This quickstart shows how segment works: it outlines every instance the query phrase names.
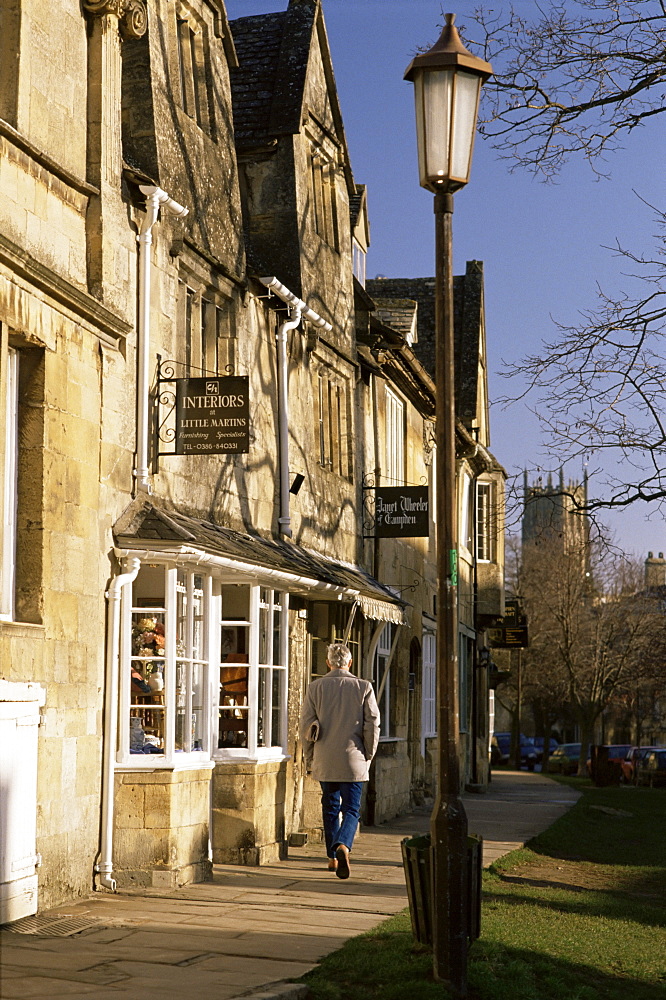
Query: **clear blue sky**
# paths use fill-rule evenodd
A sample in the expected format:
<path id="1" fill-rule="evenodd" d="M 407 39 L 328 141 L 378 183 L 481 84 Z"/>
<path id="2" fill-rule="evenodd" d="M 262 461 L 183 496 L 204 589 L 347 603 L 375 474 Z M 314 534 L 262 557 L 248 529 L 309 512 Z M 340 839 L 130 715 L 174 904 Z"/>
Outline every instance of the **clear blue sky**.
<path id="1" fill-rule="evenodd" d="M 454 223 L 455 273 L 463 273 L 467 259 L 484 260 L 491 401 L 513 389 L 498 373 L 504 361 L 515 361 L 554 335 L 553 321 L 576 323 L 578 312 L 595 307 L 597 283 L 610 294 L 633 285 L 623 273 L 628 265 L 603 247 L 613 246 L 617 239 L 635 252 L 652 251 L 653 213 L 633 192 L 652 205 L 664 205 L 664 126 L 655 124 L 633 133 L 626 150 L 611 155 L 606 164 L 612 179 L 599 181 L 582 161 L 572 162 L 555 184 L 545 185 L 522 171 L 511 174 L 486 143 L 477 140 L 470 184 L 456 196 Z M 437 0 L 322 0 L 354 177 L 367 186 L 371 233 L 367 276 L 425 276 L 434 273 L 432 197 L 418 185 L 412 86 L 403 81 L 403 73 L 418 49 L 433 43 L 441 32 L 442 10 L 456 11 L 459 26 L 476 5 L 476 0 L 442 4 Z M 495 405 L 491 412 L 491 448 L 511 475 L 526 466 L 548 470 L 537 422 L 524 404 L 515 404 L 505 411 Z M 648 550 L 666 551 L 666 526 L 659 514 L 646 522 L 644 507 L 606 517 L 619 545 L 644 559 Z M 225 0 L 229 18 L 286 10 L 288 0 Z M 527 15 L 534 14 L 535 3 L 513 3 Z M 566 467 L 567 476 L 579 478 L 581 467 Z"/>

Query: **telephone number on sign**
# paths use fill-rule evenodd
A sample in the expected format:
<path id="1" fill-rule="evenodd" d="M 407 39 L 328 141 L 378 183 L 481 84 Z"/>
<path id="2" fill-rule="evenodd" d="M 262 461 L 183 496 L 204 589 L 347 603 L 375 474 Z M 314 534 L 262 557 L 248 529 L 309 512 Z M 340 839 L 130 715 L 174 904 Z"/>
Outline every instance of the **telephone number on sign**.
<path id="1" fill-rule="evenodd" d="M 218 453 L 219 451 L 230 450 L 234 451 L 238 449 L 238 441 L 232 442 L 218 442 L 214 443 L 184 444 L 184 453 L 188 453 L 197 451 L 204 452 L 211 452 Z"/>

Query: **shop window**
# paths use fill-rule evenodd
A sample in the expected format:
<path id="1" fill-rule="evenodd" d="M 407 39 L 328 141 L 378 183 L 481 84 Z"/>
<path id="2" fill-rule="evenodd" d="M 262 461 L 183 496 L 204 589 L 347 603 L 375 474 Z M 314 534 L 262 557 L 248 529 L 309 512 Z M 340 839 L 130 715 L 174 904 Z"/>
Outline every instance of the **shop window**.
<path id="1" fill-rule="evenodd" d="M 123 707 L 119 730 L 118 761 L 127 766 L 177 766 L 208 757 L 211 751 L 218 760 L 269 757 L 286 753 L 288 633 L 287 629 L 288 595 L 255 585 L 222 583 L 194 569 L 144 564 L 131 587 L 123 595 L 120 696 Z"/>
<path id="2" fill-rule="evenodd" d="M 288 594 L 255 585 L 223 585 L 221 589 L 221 644 L 218 719 L 218 757 L 262 756 L 269 752 L 283 754 L 286 748 L 288 633 L 287 628 Z"/>
<path id="3" fill-rule="evenodd" d="M 124 708 L 121 718 L 119 742 L 119 761 L 138 764 L 138 757 L 154 764 L 158 755 L 172 765 L 184 756 L 207 750 L 208 624 L 210 620 L 210 577 L 188 569 L 144 565 L 123 599 L 124 622 L 121 658 L 121 698 Z"/>
<path id="4" fill-rule="evenodd" d="M 432 633 L 423 633 L 422 659 L 422 738 L 437 736 L 436 668 L 436 636 Z"/>
<path id="5" fill-rule="evenodd" d="M 248 748 L 250 731 L 249 698 L 251 607 L 252 588 L 248 586 L 221 586 L 221 624 L 218 725 L 218 748 Z"/>
<path id="6" fill-rule="evenodd" d="M 384 477 L 389 485 L 402 485 L 405 481 L 405 409 L 404 402 L 387 386 L 385 397 L 386 410 L 385 415 L 385 468 Z"/>
<path id="7" fill-rule="evenodd" d="M 319 455 L 320 465 L 349 480 L 352 478 L 350 439 L 350 417 L 348 407 L 349 403 L 346 384 L 331 377 L 326 371 L 318 375 L 318 421 Z"/>
<path id="8" fill-rule="evenodd" d="M 486 562 L 492 562 L 495 558 L 495 527 L 494 504 L 494 484 L 490 482 L 478 482 L 476 492 L 477 509 L 476 526 L 476 556 L 479 561 Z"/>
<path id="9" fill-rule="evenodd" d="M 380 739 L 393 736 L 393 722 L 391 709 L 392 705 L 392 694 L 390 658 L 394 626 L 389 623 L 382 630 L 375 655 L 373 670 L 373 681 L 380 714 Z"/>

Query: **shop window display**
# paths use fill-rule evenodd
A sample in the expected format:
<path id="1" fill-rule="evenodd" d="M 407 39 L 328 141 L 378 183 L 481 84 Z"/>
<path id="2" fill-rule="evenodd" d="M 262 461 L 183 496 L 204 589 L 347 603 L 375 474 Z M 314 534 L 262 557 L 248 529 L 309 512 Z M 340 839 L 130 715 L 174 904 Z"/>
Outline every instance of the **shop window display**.
<path id="1" fill-rule="evenodd" d="M 123 592 L 123 627 L 121 636 L 120 713 L 117 762 L 129 767 L 191 765 L 212 753 L 216 760 L 274 758 L 286 752 L 288 633 L 288 594 L 252 583 L 228 583 L 195 569 L 144 563 L 132 585 Z"/>
<path id="2" fill-rule="evenodd" d="M 262 749 L 283 751 L 286 741 L 287 651 L 286 617 L 288 606 L 288 595 L 264 587 L 227 585 L 221 587 L 221 621 L 218 738 L 218 756 L 253 756 Z"/>
<path id="3" fill-rule="evenodd" d="M 142 566 L 132 587 L 124 597 L 126 611 L 122 662 L 128 663 L 121 676 L 120 698 L 126 707 L 121 717 L 119 759 L 129 758 L 136 764 L 138 755 L 159 755 L 171 762 L 176 756 L 205 750 L 205 697 L 208 669 L 206 625 L 210 578 L 186 569 L 151 565 Z"/>

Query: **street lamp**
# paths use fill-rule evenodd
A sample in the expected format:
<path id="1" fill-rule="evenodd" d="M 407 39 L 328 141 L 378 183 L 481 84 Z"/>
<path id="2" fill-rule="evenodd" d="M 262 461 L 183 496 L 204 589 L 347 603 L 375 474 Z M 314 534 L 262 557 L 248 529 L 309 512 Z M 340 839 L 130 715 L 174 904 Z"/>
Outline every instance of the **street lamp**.
<path id="1" fill-rule="evenodd" d="M 415 85 L 420 184 L 434 193 L 436 229 L 435 315 L 436 355 L 436 434 L 438 474 L 441 486 L 437 491 L 437 522 L 438 620 L 437 653 L 439 764 L 436 799 L 431 820 L 431 834 L 434 876 L 433 897 L 433 958 L 435 978 L 448 984 L 454 995 L 464 997 L 467 992 L 467 820 L 460 794 L 459 741 L 457 684 L 458 634 L 457 593 L 457 504 L 455 438 L 455 381 L 452 243 L 453 192 L 464 186 L 469 178 L 481 85 L 491 74 L 491 65 L 472 55 L 464 46 L 454 25 L 455 15 L 447 13 L 445 26 L 435 46 L 411 62 L 404 76 Z"/>

